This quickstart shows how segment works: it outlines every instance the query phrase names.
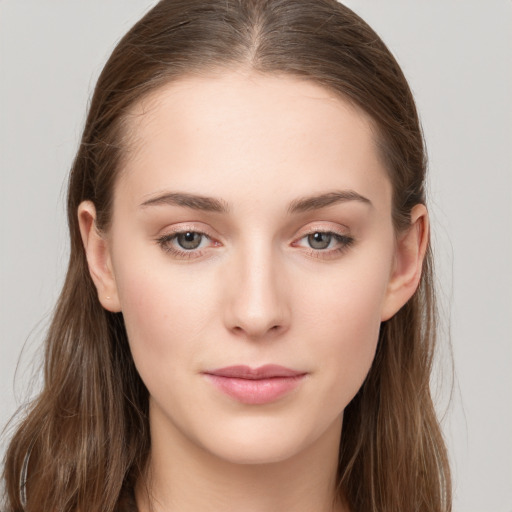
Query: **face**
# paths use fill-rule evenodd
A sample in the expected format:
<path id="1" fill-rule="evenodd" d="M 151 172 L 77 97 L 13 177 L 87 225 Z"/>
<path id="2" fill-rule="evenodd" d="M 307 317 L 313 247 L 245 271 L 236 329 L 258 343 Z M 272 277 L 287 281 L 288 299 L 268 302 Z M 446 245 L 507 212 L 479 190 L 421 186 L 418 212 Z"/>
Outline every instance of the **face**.
<path id="1" fill-rule="evenodd" d="M 360 388 L 373 360 L 381 321 L 390 315 L 390 289 L 396 264 L 396 245 L 391 216 L 391 185 L 377 153 L 370 121 L 362 112 L 318 85 L 294 78 L 227 72 L 214 77 L 182 79 L 159 90 L 135 108 L 127 123 L 132 143 L 116 187 L 106 266 L 112 274 L 113 296 L 101 299 L 107 308 L 122 311 L 135 364 L 149 392 L 151 431 L 178 439 L 225 460 L 247 463 L 285 460 L 328 436 L 339 436 L 344 409 Z"/>

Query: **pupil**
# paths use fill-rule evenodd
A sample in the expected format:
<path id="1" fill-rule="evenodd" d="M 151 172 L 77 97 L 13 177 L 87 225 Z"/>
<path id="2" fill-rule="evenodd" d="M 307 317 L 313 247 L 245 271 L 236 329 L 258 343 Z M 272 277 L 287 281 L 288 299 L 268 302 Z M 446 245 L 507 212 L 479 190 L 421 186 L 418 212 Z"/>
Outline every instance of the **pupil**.
<path id="1" fill-rule="evenodd" d="M 200 245 L 202 237 L 199 233 L 193 232 L 188 232 L 177 235 L 178 244 L 184 249 L 190 250 L 195 249 Z"/>
<path id="2" fill-rule="evenodd" d="M 308 236 L 308 242 L 310 246 L 315 249 L 326 249 L 329 245 L 331 241 L 331 235 L 327 233 L 316 232 Z"/>

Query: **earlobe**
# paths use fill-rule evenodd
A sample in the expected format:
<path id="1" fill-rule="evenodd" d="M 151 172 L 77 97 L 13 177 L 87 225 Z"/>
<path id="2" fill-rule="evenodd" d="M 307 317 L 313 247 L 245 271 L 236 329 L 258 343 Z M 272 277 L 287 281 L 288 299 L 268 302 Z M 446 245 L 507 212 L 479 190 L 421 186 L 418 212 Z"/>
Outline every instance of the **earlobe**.
<path id="1" fill-rule="evenodd" d="M 387 320 L 399 311 L 413 295 L 419 284 L 424 260 L 429 238 L 429 228 L 428 213 L 424 204 L 418 204 L 411 210 L 411 226 L 398 237 L 393 271 L 389 282 L 381 318 L 381 322 Z"/>
<path id="2" fill-rule="evenodd" d="M 113 268 L 107 240 L 98 230 L 96 226 L 96 210 L 94 204 L 90 201 L 83 201 L 78 208 L 78 218 L 81 235 L 91 277 L 96 287 L 99 301 L 106 310 L 113 312 L 120 312 L 121 310 Z"/>

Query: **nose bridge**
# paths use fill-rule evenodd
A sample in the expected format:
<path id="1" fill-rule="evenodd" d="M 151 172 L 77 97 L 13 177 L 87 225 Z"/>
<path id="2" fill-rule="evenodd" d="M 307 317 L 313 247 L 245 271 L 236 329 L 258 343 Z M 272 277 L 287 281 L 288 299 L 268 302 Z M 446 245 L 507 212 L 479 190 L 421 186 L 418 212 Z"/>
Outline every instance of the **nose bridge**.
<path id="1" fill-rule="evenodd" d="M 289 320 L 289 307 L 286 289 L 283 285 L 282 264 L 271 243 L 261 240 L 243 244 L 237 253 L 230 270 L 231 290 L 227 313 L 227 327 L 239 333 L 243 333 L 252 338 L 265 336 L 271 332 L 275 333 L 284 331 L 287 327 Z"/>

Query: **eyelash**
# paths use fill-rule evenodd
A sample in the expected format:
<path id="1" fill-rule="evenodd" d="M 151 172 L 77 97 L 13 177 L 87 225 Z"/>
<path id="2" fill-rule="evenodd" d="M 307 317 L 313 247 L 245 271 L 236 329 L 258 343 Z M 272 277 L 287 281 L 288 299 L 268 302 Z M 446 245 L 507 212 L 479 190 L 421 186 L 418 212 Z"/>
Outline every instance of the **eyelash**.
<path id="1" fill-rule="evenodd" d="M 339 247 L 328 249 L 318 249 L 303 247 L 308 255 L 312 257 L 328 259 L 342 254 L 346 251 L 354 244 L 355 240 L 353 237 L 326 230 L 317 229 L 306 233 L 298 239 L 292 243 L 292 246 L 298 247 L 298 243 L 312 235 L 319 234 L 330 236 L 339 244 Z M 201 231 L 190 229 L 185 229 L 164 235 L 156 239 L 156 241 L 163 251 L 179 259 L 188 259 L 197 258 L 203 256 L 204 251 L 193 249 L 188 250 L 175 248 L 171 243 L 176 240 L 179 236 L 188 233 L 196 234 L 202 236 L 201 244 L 204 239 L 212 241 L 212 237 Z M 220 242 L 214 241 L 215 246 L 220 246 Z"/>

